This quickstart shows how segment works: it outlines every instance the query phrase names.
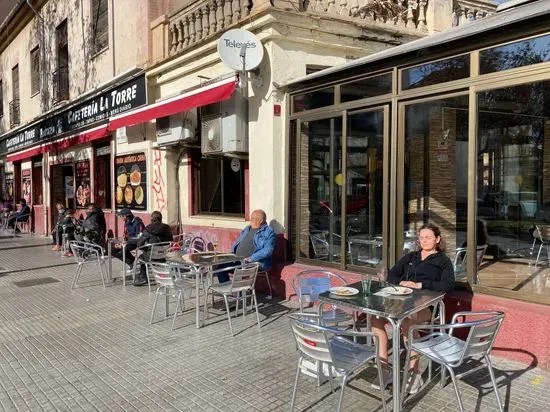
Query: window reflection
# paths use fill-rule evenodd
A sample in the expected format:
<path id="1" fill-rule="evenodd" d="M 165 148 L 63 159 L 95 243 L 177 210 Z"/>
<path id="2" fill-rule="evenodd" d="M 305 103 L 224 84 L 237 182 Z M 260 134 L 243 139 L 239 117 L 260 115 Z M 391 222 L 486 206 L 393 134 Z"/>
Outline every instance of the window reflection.
<path id="1" fill-rule="evenodd" d="M 550 112 L 550 82 L 538 82 L 480 93 L 478 114 L 477 209 L 478 220 L 484 222 L 487 230 L 487 244 L 486 257 L 491 265 L 481 265 L 476 281 L 482 285 L 504 288 L 531 293 L 544 293 L 547 287 L 548 261 L 547 248 L 539 246 L 545 242 L 545 231 L 550 222 L 550 182 L 545 176 L 550 166 L 550 154 L 549 150 L 550 130 L 549 116 Z"/>
<path id="2" fill-rule="evenodd" d="M 546 35 L 538 37 L 480 51 L 480 74 L 492 73 L 539 63 L 550 61 L 550 35 Z"/>
<path id="3" fill-rule="evenodd" d="M 348 239 L 347 260 L 350 264 L 369 266 L 376 266 L 381 262 L 383 241 L 382 236 L 383 151 L 384 110 L 378 110 L 348 115 L 347 150 L 347 158 L 346 209 L 347 223 L 346 234 Z"/>
<path id="4" fill-rule="evenodd" d="M 341 102 L 345 102 L 392 93 L 392 74 L 388 73 L 383 75 L 368 78 L 349 83 L 343 84 L 340 86 Z"/>
<path id="5" fill-rule="evenodd" d="M 292 97 L 293 109 L 293 113 L 329 106 L 334 104 L 334 87 L 324 89 L 310 92 L 293 96 Z"/>
<path id="6" fill-rule="evenodd" d="M 341 208 L 343 179 L 342 174 L 342 117 L 301 122 L 300 148 L 301 154 L 299 176 L 300 174 L 300 193 L 299 198 L 301 199 L 299 241 L 300 256 L 335 262 L 341 261 L 340 255 L 342 240 L 340 235 L 341 231 Z"/>
<path id="7" fill-rule="evenodd" d="M 406 90 L 431 85 L 466 78 L 470 76 L 470 56 L 467 54 L 443 60 L 406 69 L 402 71 L 402 89 Z"/>
<path id="8" fill-rule="evenodd" d="M 468 112 L 468 100 L 466 96 L 438 100 L 406 106 L 405 131 L 405 139 L 404 224 L 405 228 L 403 254 L 416 248 L 415 239 L 420 228 L 424 223 L 432 222 L 439 226 L 446 244 L 446 251 L 452 260 L 457 255 L 466 242 L 467 194 Z M 457 278 L 466 274 L 456 270 Z"/>

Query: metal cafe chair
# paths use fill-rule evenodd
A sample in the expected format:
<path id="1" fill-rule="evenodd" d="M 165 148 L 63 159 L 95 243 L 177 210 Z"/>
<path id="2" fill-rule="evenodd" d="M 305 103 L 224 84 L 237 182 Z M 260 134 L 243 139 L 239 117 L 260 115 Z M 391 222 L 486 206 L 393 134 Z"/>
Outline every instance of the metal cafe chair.
<path id="1" fill-rule="evenodd" d="M 503 408 L 490 358 L 490 352 L 504 318 L 504 312 L 488 311 L 486 312 L 459 312 L 454 315 L 450 324 L 417 325 L 410 327 L 409 332 L 402 391 L 402 403 L 404 399 L 409 370 L 409 362 L 412 351 L 425 356 L 430 360 L 439 364 L 448 371 L 451 377 L 460 412 L 464 411 L 457 383 L 457 379 L 465 377 L 485 367 L 488 369 L 489 374 L 498 404 L 499 410 L 503 412 Z M 455 370 L 469 360 L 482 360 L 486 362 L 457 375 Z M 468 338 L 464 341 L 452 335 L 455 330 L 469 328 Z M 414 340 L 414 335 L 416 331 L 425 333 L 419 338 Z M 459 324 L 459 320 L 465 321 Z"/>
<path id="2" fill-rule="evenodd" d="M 467 259 L 466 260 L 467 247 L 461 247 L 455 249 L 455 255 L 453 263 L 454 273 L 456 278 L 466 273 L 466 269 Z M 476 248 L 476 253 L 477 269 L 479 270 L 483 261 L 487 247 L 487 245 L 477 245 Z"/>
<path id="3" fill-rule="evenodd" d="M 102 247 L 98 245 L 79 241 L 70 241 L 69 246 L 74 258 L 78 265 L 71 286 L 71 290 L 76 287 L 83 268 L 86 265 L 98 265 L 103 287 L 105 287 L 105 280 L 107 276 L 106 258 Z"/>
<path id="4" fill-rule="evenodd" d="M 31 218 L 30 214 L 24 214 L 26 215 L 19 216 L 15 219 L 13 233 L 13 237 L 16 237 L 17 231 L 18 230 L 22 233 L 27 233 L 32 234 L 31 229 Z"/>
<path id="5" fill-rule="evenodd" d="M 313 360 L 316 365 L 326 364 L 328 377 L 331 387 L 331 391 L 334 392 L 334 381 L 341 383 L 341 390 L 336 411 L 341 410 L 345 386 L 352 377 L 368 367 L 370 362 L 374 359 L 377 370 L 383 411 L 387 411 L 386 405 L 381 364 L 378 354 L 378 337 L 372 332 L 345 331 L 340 329 L 331 328 L 319 325 L 317 315 L 300 313 L 290 316 L 290 322 L 298 350 L 300 352 L 293 391 L 290 411 L 294 410 L 297 390 L 301 374 L 312 375 L 304 372 L 305 360 Z M 357 338 L 362 336 L 367 341 L 374 340 L 374 345 L 359 344 L 349 339 L 349 337 Z"/>
<path id="6" fill-rule="evenodd" d="M 208 287 L 205 299 L 205 306 L 208 300 L 208 293 L 218 294 L 223 296 L 226 308 L 231 335 L 234 336 L 231 320 L 229 303 L 229 299 L 236 301 L 237 305 L 235 312 L 238 316 L 239 302 L 242 301 L 243 305 L 243 316 L 246 315 L 247 300 L 249 291 L 251 293 L 252 303 L 255 309 L 258 327 L 261 327 L 258 308 L 256 295 L 254 287 L 259 265 L 257 262 L 235 267 L 230 281 Z M 205 314 L 207 312 L 205 307 Z"/>
<path id="7" fill-rule="evenodd" d="M 134 282 L 135 280 L 136 272 L 139 264 L 144 264 L 146 267 L 146 275 L 148 284 L 149 292 L 151 291 L 151 282 L 150 263 L 157 261 L 164 261 L 167 253 L 172 245 L 171 241 L 166 242 L 162 242 L 143 245 L 136 249 L 136 259 L 134 263 L 133 271 L 132 276 Z"/>
<path id="8" fill-rule="evenodd" d="M 319 294 L 325 292 L 333 286 L 341 286 L 346 285 L 345 279 L 339 275 L 328 271 L 312 269 L 300 272 L 296 274 L 292 281 L 292 286 L 300 307 L 300 312 L 304 312 L 306 306 L 317 304 Z M 321 323 L 327 325 L 337 325 L 341 323 L 352 321 L 355 329 L 355 319 L 352 315 L 333 306 L 330 310 L 323 310 L 322 315 Z"/>
<path id="9" fill-rule="evenodd" d="M 180 307 L 183 314 L 185 307 L 184 292 L 186 284 L 179 276 L 179 274 L 172 265 L 165 263 L 149 262 L 149 267 L 155 279 L 157 286 L 155 297 L 151 313 L 150 322 L 150 326 L 153 322 L 159 295 L 165 295 L 165 315 L 166 317 L 170 316 L 169 311 L 169 302 L 170 296 L 176 296 L 177 302 L 172 321 L 171 330 L 173 330 L 175 322 Z"/>
<path id="10" fill-rule="evenodd" d="M 550 225 L 535 225 L 535 231 L 533 232 L 534 240 L 532 248 L 534 250 L 536 240 L 540 241 L 540 244 L 535 264 L 535 268 L 537 267 L 540 257 L 541 251 L 545 245 L 547 250 L 547 256 L 550 263 Z"/>
<path id="11" fill-rule="evenodd" d="M 188 247 L 197 250 L 201 252 L 203 252 L 207 251 L 207 245 L 205 241 L 202 237 L 198 236 L 196 236 L 192 238 Z"/>

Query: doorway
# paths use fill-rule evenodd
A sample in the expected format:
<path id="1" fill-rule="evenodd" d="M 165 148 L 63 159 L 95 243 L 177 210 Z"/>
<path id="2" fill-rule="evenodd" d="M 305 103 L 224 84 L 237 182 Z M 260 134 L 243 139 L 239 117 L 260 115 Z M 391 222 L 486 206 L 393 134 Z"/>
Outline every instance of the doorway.
<path id="1" fill-rule="evenodd" d="M 75 209 L 74 186 L 74 171 L 73 164 L 52 165 L 50 174 L 51 178 L 51 206 L 50 204 L 52 228 L 55 221 L 56 221 L 57 213 L 55 206 L 57 202 L 61 201 L 64 205 L 66 209 Z"/>

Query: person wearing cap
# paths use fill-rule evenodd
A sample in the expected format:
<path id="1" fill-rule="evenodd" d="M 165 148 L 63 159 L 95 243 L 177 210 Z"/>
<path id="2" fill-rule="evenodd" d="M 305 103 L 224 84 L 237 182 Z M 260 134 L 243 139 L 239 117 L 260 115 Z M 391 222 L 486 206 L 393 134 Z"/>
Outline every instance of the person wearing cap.
<path id="1" fill-rule="evenodd" d="M 129 208 L 123 208 L 116 214 L 124 219 L 124 239 L 127 240 L 138 238 L 144 230 L 145 226 L 141 218 L 134 216 Z M 125 260 L 126 264 L 128 265 L 130 270 L 133 266 L 135 258 L 131 251 L 137 248 L 137 242 L 128 242 L 124 248 Z M 118 250 L 112 255 L 115 257 L 123 261 L 123 245 L 119 243 L 113 246 Z"/>

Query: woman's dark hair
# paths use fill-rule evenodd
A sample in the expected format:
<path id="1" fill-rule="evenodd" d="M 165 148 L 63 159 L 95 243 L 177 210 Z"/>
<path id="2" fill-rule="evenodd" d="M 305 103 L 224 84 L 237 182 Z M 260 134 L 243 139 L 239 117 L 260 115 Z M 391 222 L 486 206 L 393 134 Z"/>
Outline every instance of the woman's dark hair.
<path id="1" fill-rule="evenodd" d="M 426 223 L 418 231 L 419 235 L 422 230 L 427 229 L 432 231 L 435 237 L 440 237 L 440 241 L 436 244 L 436 250 L 440 252 L 444 252 L 445 250 L 445 244 L 443 239 L 441 236 L 441 232 L 438 226 L 432 223 Z"/>
<path id="2" fill-rule="evenodd" d="M 151 215 L 151 223 L 162 223 L 162 216 L 161 212 L 157 211 L 153 211 Z"/>

